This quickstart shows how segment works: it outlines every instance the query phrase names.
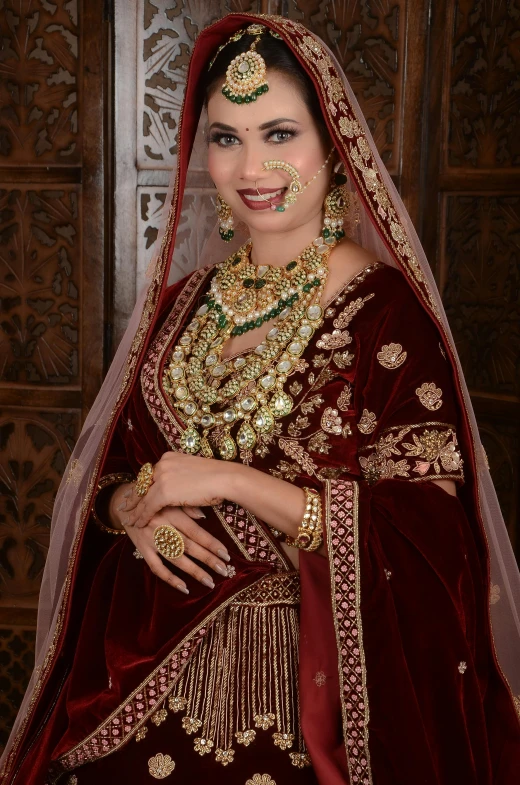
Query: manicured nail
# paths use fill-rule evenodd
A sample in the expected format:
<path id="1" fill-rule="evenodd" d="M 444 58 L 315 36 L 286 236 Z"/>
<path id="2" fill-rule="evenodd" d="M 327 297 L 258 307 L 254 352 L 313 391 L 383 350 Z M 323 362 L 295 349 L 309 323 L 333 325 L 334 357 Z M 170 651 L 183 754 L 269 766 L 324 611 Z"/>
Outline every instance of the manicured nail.
<path id="1" fill-rule="evenodd" d="M 179 584 L 174 587 L 176 588 L 183 593 L 188 594 L 189 594 L 189 591 L 186 586 Z"/>
<path id="2" fill-rule="evenodd" d="M 211 578 L 206 577 L 201 580 L 201 581 L 204 585 L 211 589 L 215 589 L 215 585 Z"/>
<path id="3" fill-rule="evenodd" d="M 123 498 L 129 498 L 132 494 L 133 490 L 132 489 L 129 489 L 123 494 Z"/>
<path id="4" fill-rule="evenodd" d="M 126 502 L 123 502 L 117 509 L 117 511 L 122 511 L 126 509 Z"/>
<path id="5" fill-rule="evenodd" d="M 197 519 L 201 519 L 206 518 L 206 515 L 200 510 L 196 511 L 195 510 L 192 517 L 196 518 Z"/>
<path id="6" fill-rule="evenodd" d="M 222 549 L 217 550 L 217 555 L 224 560 L 228 562 L 232 559 L 231 558 L 227 552 Z"/>
<path id="7" fill-rule="evenodd" d="M 227 577 L 227 572 L 226 568 L 222 567 L 220 564 L 216 564 L 214 568 L 218 573 L 225 577 Z"/>

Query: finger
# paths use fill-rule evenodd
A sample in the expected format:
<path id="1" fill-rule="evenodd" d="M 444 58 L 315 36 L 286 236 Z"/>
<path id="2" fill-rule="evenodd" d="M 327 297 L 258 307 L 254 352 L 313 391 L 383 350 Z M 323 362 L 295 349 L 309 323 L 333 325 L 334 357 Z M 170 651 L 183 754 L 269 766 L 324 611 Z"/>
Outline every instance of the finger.
<path id="1" fill-rule="evenodd" d="M 185 506 L 181 508 L 184 513 L 190 517 L 194 519 L 202 519 L 207 517 L 202 510 L 202 509 L 198 507 Z"/>
<path id="2" fill-rule="evenodd" d="M 200 562 L 201 562 L 219 574 L 224 577 L 228 577 L 227 567 L 225 563 L 216 558 L 212 552 L 202 547 L 191 539 L 186 538 L 185 543 L 185 548 L 184 553 Z"/>
<path id="3" fill-rule="evenodd" d="M 117 512 L 129 512 L 135 509 L 139 502 L 140 498 L 135 491 L 135 485 L 133 484 L 123 495 L 121 503 L 117 508 Z"/>
<path id="4" fill-rule="evenodd" d="M 185 535 L 206 550 L 211 552 L 226 562 L 230 562 L 230 556 L 225 545 L 212 535 L 200 526 L 188 516 L 184 516 L 176 515 L 173 524 Z"/>
<path id="5" fill-rule="evenodd" d="M 179 591 L 185 594 L 189 594 L 189 591 L 184 581 L 175 576 L 171 572 L 162 562 L 158 555 L 154 552 L 147 549 L 143 555 L 150 569 L 155 576 L 161 579 Z"/>
<path id="6" fill-rule="evenodd" d="M 141 498 L 134 510 L 130 511 L 122 522 L 123 526 L 134 526 L 137 528 L 143 528 L 150 522 L 151 518 L 159 512 L 163 507 L 167 506 L 167 502 L 164 497 L 163 485 L 159 483 L 154 483 L 145 496 Z"/>
<path id="7" fill-rule="evenodd" d="M 185 555 L 184 555 L 176 559 L 167 559 L 176 567 L 189 575 L 210 589 L 215 589 L 215 583 L 209 574 Z"/>

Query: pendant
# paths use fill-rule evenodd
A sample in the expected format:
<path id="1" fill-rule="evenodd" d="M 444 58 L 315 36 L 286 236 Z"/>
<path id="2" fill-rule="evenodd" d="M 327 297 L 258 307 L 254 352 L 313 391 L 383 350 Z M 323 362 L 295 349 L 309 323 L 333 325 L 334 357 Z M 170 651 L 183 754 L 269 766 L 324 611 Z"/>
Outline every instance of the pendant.
<path id="1" fill-rule="evenodd" d="M 251 450 L 256 443 L 257 439 L 256 434 L 254 430 L 248 422 L 244 422 L 240 427 L 237 434 L 237 442 L 238 446 L 242 449 Z"/>
<path id="2" fill-rule="evenodd" d="M 202 437 L 200 451 L 203 456 L 207 458 L 214 458 L 214 454 L 210 444 L 206 437 Z"/>
<path id="3" fill-rule="evenodd" d="M 228 433 L 222 437 L 220 441 L 218 446 L 220 455 L 223 460 L 234 460 L 237 454 L 237 448 L 235 443 L 232 437 Z"/>
<path id="4" fill-rule="evenodd" d="M 253 418 L 253 424 L 256 431 L 261 434 L 266 434 L 272 431 L 275 424 L 275 420 L 272 413 L 268 407 L 262 406 Z"/>
<path id="5" fill-rule="evenodd" d="M 192 427 L 190 427 L 185 430 L 180 439 L 181 448 L 185 453 L 192 454 L 196 454 L 200 450 L 201 444 L 201 439 L 200 435 L 196 429 Z"/>
<path id="6" fill-rule="evenodd" d="M 293 400 L 290 395 L 280 390 L 273 395 L 269 403 L 269 408 L 274 415 L 278 417 L 285 416 L 291 412 L 293 407 Z"/>

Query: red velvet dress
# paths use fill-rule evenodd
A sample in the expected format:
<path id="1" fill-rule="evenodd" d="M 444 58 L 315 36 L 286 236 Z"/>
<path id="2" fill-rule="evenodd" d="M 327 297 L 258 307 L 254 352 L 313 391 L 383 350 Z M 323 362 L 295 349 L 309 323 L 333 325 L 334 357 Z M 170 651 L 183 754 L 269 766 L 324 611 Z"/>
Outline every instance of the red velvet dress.
<path id="1" fill-rule="evenodd" d="M 296 783 L 402 785 L 514 785 L 520 768 L 520 729 L 509 692 L 497 668 L 490 635 L 486 549 L 472 510 L 473 482 L 462 473 L 468 435 L 461 428 L 451 374 L 438 333 L 399 271 L 375 264 L 358 275 L 328 305 L 323 326 L 317 331 L 286 385 L 295 402 L 291 415 L 278 420 L 276 429 L 237 459 L 291 482 L 316 488 L 322 494 L 328 557 L 301 553 L 299 583 L 269 528 L 231 502 L 206 510 L 205 527 L 225 542 L 232 557 L 230 578 L 217 577 L 213 592 L 185 576 L 191 593 L 187 598 L 154 577 L 127 537 L 110 539 L 91 524 L 86 532 L 70 605 L 66 641 L 40 704 L 37 732 L 28 740 L 16 783 L 77 782 L 86 785 L 126 781 L 136 785 L 152 782 L 151 759 L 168 754 L 176 766 L 165 778 L 172 782 L 245 785 L 257 775 L 268 775 L 276 785 Z M 141 465 L 176 447 L 182 430 L 160 382 L 173 342 L 206 291 L 210 275 L 201 271 L 169 290 L 140 378 L 119 419 L 102 471 L 137 471 Z M 265 712 L 282 689 L 295 736 L 290 745 L 274 740 L 275 720 L 228 734 L 229 754 L 211 738 L 211 724 L 202 727 L 214 706 L 235 706 L 237 716 Z M 448 477 L 458 483 L 457 499 L 429 480 Z M 255 676 L 242 673 L 246 659 L 261 663 Z M 223 714 L 215 723 L 234 729 L 238 718 Z M 189 689 L 200 701 L 188 717 Z M 247 730 L 255 730 L 252 742 L 236 737 Z M 200 738 L 214 744 L 202 755 Z M 280 690 L 271 683 L 282 673 Z"/>

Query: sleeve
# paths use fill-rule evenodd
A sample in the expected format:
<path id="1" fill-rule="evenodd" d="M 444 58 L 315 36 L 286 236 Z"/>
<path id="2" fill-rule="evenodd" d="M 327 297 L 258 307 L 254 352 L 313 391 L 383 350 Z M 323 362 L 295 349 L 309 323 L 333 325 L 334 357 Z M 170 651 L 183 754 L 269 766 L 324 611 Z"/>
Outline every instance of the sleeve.
<path id="1" fill-rule="evenodd" d="M 363 478 L 372 484 L 382 479 L 401 478 L 416 482 L 435 479 L 450 479 L 463 483 L 463 461 L 458 447 L 457 434 L 458 408 L 450 363 L 446 358 L 440 334 L 411 291 L 403 290 L 389 303 L 372 334 L 363 336 L 356 384 L 355 407 L 357 413 L 358 445 L 358 459 Z"/>

